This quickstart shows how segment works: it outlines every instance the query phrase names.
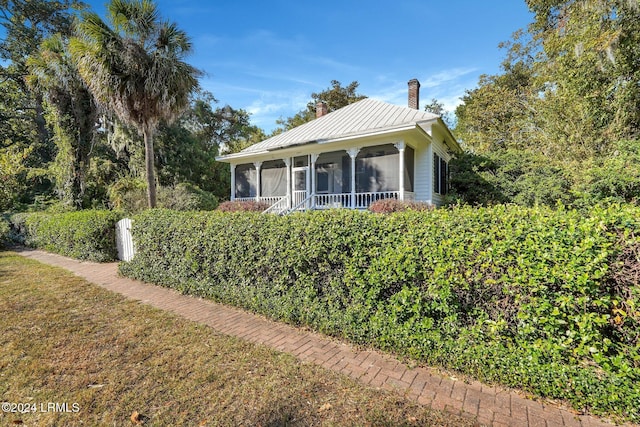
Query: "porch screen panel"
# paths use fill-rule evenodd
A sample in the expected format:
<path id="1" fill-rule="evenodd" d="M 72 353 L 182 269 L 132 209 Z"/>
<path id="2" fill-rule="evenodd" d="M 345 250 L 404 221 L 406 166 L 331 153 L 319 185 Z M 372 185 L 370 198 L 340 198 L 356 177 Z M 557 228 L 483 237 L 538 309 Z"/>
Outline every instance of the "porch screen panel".
<path id="1" fill-rule="evenodd" d="M 287 169 L 283 161 L 277 160 L 279 161 L 268 161 L 263 163 L 261 170 L 261 196 L 266 197 L 281 197 L 286 196 L 287 192 L 286 183 L 287 185 L 286 175 Z"/>
<path id="2" fill-rule="evenodd" d="M 349 192 L 350 174 L 350 158 L 345 151 L 335 151 L 337 152 L 322 153 L 318 158 L 316 162 L 316 192 L 320 193 L 339 194 Z"/>
<path id="3" fill-rule="evenodd" d="M 397 149 L 392 145 L 385 145 L 376 147 L 368 147 L 360 151 L 357 159 L 356 168 L 356 192 L 368 192 L 399 191 L 399 154 Z"/>
<path id="4" fill-rule="evenodd" d="M 347 193 L 351 192 L 351 159 L 349 155 L 345 153 L 345 154 L 342 158 L 342 193 Z"/>
<path id="5" fill-rule="evenodd" d="M 244 164 L 235 166 L 235 198 L 254 197 L 256 196 L 256 188 L 257 178 L 255 166 L 251 164 Z"/>
<path id="6" fill-rule="evenodd" d="M 404 175 L 404 190 L 412 192 L 413 191 L 414 175 L 415 160 L 414 148 L 407 146 L 404 153 L 405 157 L 404 161 L 405 168 Z"/>

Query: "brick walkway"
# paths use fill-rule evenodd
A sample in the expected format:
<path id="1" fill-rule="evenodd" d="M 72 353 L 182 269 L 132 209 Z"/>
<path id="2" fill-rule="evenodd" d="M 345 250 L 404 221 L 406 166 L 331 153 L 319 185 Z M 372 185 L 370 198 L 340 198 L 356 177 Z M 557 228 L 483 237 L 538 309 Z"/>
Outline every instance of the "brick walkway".
<path id="1" fill-rule="evenodd" d="M 48 264 L 64 268 L 87 280 L 109 290 L 209 326 L 222 333 L 239 337 L 251 342 L 268 346 L 276 350 L 293 354 L 302 361 L 315 363 L 326 368 L 348 375 L 368 385 L 397 391 L 425 406 L 476 419 L 481 425 L 506 426 L 595 426 L 611 426 L 601 420 L 588 416 L 578 415 L 564 408 L 527 399 L 513 391 L 476 382 L 467 383 L 443 376 L 434 370 L 422 367 L 410 368 L 394 358 L 375 351 L 357 349 L 349 345 L 320 335 L 266 319 L 240 310 L 201 299 L 182 295 L 172 290 L 118 276 L 116 263 L 101 264 L 80 261 L 36 250 L 20 250 L 21 255 Z"/>

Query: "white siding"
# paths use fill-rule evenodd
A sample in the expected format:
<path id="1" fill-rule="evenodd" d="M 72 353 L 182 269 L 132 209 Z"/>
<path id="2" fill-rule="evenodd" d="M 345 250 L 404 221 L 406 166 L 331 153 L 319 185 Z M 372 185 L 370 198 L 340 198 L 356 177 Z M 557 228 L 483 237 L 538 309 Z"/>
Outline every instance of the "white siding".
<path id="1" fill-rule="evenodd" d="M 428 202 L 431 200 L 432 174 L 432 165 L 431 144 L 419 144 L 415 149 L 415 154 L 414 189 L 416 201 Z"/>
<path id="2" fill-rule="evenodd" d="M 432 149 L 432 154 L 430 159 L 431 181 L 431 189 L 433 194 L 432 199 L 432 203 L 438 206 L 442 206 L 444 203 L 444 196 L 441 195 L 433 191 L 434 186 L 433 165 L 433 152 L 439 156 L 444 159 L 447 163 L 451 160 L 452 156 L 448 152 L 447 148 L 440 137 L 440 139 L 434 139 L 431 145 Z"/>

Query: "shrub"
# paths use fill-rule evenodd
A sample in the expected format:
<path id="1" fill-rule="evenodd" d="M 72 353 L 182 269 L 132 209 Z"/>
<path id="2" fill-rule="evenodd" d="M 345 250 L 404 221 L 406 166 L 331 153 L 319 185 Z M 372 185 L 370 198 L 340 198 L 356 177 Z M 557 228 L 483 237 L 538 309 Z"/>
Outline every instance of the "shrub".
<path id="1" fill-rule="evenodd" d="M 214 194 L 203 190 L 195 185 L 188 183 L 179 183 L 174 186 L 164 187 L 158 187 L 157 192 L 157 207 L 185 211 L 192 210 L 214 210 L 218 205 L 218 199 Z M 110 188 L 109 195 L 111 203 L 115 208 L 131 214 L 140 212 L 148 208 L 146 185 L 143 181 L 136 179 L 130 179 L 126 178 L 119 181 Z"/>
<path id="2" fill-rule="evenodd" d="M 111 211 L 88 210 L 82 211 L 55 214 L 42 212 L 21 214 L 12 216 L 12 221 L 16 236 L 16 240 L 29 246 L 79 259 L 101 262 L 114 261 L 117 256 L 115 241 L 115 223 L 122 217 L 121 213 Z"/>
<path id="3" fill-rule="evenodd" d="M 409 210 L 416 211 L 422 211 L 433 210 L 434 206 L 428 203 L 422 202 L 402 201 L 394 199 L 384 199 L 373 202 L 369 207 L 369 211 L 376 213 L 384 213 L 401 212 Z"/>
<path id="4" fill-rule="evenodd" d="M 33 213 L 26 213 L 22 212 L 8 215 L 8 220 L 10 224 L 10 231 L 9 238 L 12 242 L 20 244 L 26 244 L 26 238 L 27 234 L 26 221 L 27 217 Z"/>
<path id="5" fill-rule="evenodd" d="M 271 206 L 265 202 L 247 201 L 227 201 L 222 203 L 218 206 L 217 210 L 223 212 L 263 212 Z"/>
<path id="6" fill-rule="evenodd" d="M 415 358 L 420 361 L 466 372 L 482 380 L 516 386 L 545 397 L 567 399 L 577 408 L 640 421 L 640 350 L 638 346 L 640 294 L 637 276 L 617 277 L 626 271 L 639 272 L 635 232 L 640 224 L 640 209 L 618 205 L 586 211 L 497 205 L 491 208 L 459 207 L 420 212 L 408 211 L 383 216 L 345 210 L 300 213 L 281 217 L 251 213 L 147 211 L 135 217 L 132 230 L 138 253 L 132 262 L 120 264 L 122 274 L 238 306 L 295 324 L 307 325 L 320 331 Z"/>
<path id="7" fill-rule="evenodd" d="M 9 243 L 10 239 L 10 225 L 9 221 L 2 216 L 0 216 L 0 247 L 4 246 L 5 244 Z"/>

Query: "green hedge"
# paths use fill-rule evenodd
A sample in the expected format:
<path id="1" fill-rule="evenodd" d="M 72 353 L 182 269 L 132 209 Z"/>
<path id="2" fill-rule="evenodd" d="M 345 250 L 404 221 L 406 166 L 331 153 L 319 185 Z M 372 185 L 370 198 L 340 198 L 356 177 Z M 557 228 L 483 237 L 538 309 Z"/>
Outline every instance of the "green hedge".
<path id="1" fill-rule="evenodd" d="M 14 214 L 11 219 L 15 235 L 14 239 L 23 244 L 78 259 L 102 262 L 114 261 L 117 257 L 117 253 L 115 241 L 115 223 L 122 218 L 122 214 L 113 211 L 99 210 L 86 210 L 66 213 L 48 213 L 42 212 Z"/>
<path id="2" fill-rule="evenodd" d="M 637 283 L 640 245 L 634 234 L 640 219 L 640 209 L 622 206 L 595 209 L 587 214 L 562 209 L 530 208 L 503 205 L 490 208 L 461 207 L 422 212 L 411 211 L 386 215 L 340 210 L 295 214 L 284 217 L 247 213 L 147 211 L 133 218 L 133 233 L 138 253 L 132 262 L 120 264 L 122 274 L 238 306 L 295 324 L 308 325 L 320 331 L 402 354 L 426 363 L 456 369 L 484 380 L 522 388 L 542 396 L 568 399 L 576 408 L 636 421 L 640 419 L 640 290 Z"/>

